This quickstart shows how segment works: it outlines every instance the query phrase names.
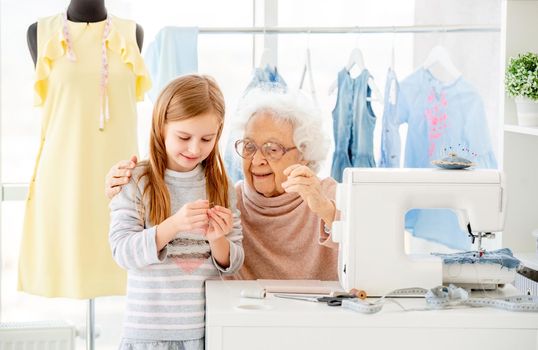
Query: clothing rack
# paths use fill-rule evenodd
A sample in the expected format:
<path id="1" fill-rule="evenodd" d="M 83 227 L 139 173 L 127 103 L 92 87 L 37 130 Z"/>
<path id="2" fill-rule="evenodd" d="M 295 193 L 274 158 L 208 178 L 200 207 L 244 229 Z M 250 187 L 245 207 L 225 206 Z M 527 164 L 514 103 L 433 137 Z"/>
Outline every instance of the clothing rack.
<path id="1" fill-rule="evenodd" d="M 500 27 L 492 25 L 435 25 L 420 25 L 398 26 L 374 26 L 326 27 L 290 27 L 268 26 L 256 26 L 254 22 L 252 27 L 198 27 L 198 34 L 252 34 L 252 67 L 256 66 L 255 58 L 256 46 L 255 34 L 262 34 L 265 36 L 267 34 L 359 34 L 406 33 L 410 34 L 433 33 L 466 33 L 470 32 L 481 33 L 495 33 L 500 32 Z M 266 37 L 264 46 L 268 46 L 268 37 Z M 274 43 L 269 43 L 269 47 L 273 47 Z M 255 14 L 255 7 L 253 11 Z"/>
<path id="2" fill-rule="evenodd" d="M 198 32 L 204 34 L 360 34 L 367 33 L 371 34 L 392 33 L 446 33 L 479 32 L 490 33 L 500 32 L 500 27 L 491 25 L 421 25 L 399 26 L 374 26 L 326 27 L 280 27 L 276 26 L 265 27 L 261 26 L 241 27 L 199 27 Z M 28 185 L 24 184 L 4 184 L 0 190 L 0 201 L 13 200 L 24 200 L 27 194 Z"/>
<path id="3" fill-rule="evenodd" d="M 447 33 L 470 32 L 500 32 L 500 27 L 491 25 L 449 25 L 445 26 L 435 25 L 412 25 L 410 26 L 374 26 L 328 27 L 259 27 L 199 27 L 198 29 L 199 33 L 208 34 L 303 34 L 354 34 L 373 33 L 377 34 L 382 33 Z"/>

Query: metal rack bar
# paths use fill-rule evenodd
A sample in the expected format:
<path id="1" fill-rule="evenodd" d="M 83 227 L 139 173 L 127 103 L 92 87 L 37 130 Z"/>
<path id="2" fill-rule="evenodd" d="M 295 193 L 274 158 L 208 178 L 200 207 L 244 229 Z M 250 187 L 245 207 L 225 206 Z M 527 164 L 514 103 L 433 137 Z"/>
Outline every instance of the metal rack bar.
<path id="1" fill-rule="evenodd" d="M 344 34 L 348 33 L 352 34 L 375 33 L 446 33 L 469 32 L 500 32 L 500 27 L 492 25 L 450 25 L 446 26 L 434 25 L 414 25 L 410 26 L 368 26 L 362 27 L 358 26 L 346 27 L 256 27 L 199 27 L 199 33 L 206 34 L 299 34 L 303 33 L 316 34 Z"/>

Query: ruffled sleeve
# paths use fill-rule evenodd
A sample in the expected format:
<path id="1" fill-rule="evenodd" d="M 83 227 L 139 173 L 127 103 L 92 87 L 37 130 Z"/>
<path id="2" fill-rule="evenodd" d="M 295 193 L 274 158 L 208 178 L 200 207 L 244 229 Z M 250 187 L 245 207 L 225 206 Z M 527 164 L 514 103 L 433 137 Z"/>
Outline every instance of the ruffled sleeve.
<path id="1" fill-rule="evenodd" d="M 66 50 L 66 42 L 60 30 L 51 36 L 45 43 L 42 48 L 39 48 L 35 71 L 36 76 L 34 84 L 34 92 L 35 90 L 34 103 L 35 106 L 42 106 L 46 100 L 48 89 L 48 78 L 50 74 L 52 66 L 52 62 L 65 54 Z"/>
<path id="2" fill-rule="evenodd" d="M 141 101 L 144 99 L 144 95 L 151 87 L 151 80 L 147 69 L 138 47 L 135 41 L 127 41 L 125 38 L 115 26 L 114 22 L 112 22 L 110 33 L 106 41 L 107 48 L 119 54 L 123 62 L 129 66 L 135 75 L 136 93 L 136 97 L 137 101 Z"/>

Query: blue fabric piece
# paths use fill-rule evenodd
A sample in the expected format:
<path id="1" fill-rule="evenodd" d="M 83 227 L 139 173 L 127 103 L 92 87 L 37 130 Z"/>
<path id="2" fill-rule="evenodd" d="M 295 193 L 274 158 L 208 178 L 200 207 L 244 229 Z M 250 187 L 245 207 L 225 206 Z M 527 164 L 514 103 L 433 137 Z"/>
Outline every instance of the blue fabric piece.
<path id="1" fill-rule="evenodd" d="M 163 27 L 157 34 L 154 40 L 148 47 L 144 56 L 145 62 L 151 77 L 153 83 L 151 89 L 148 93 L 151 101 L 155 102 L 162 89 L 172 80 L 177 77 L 183 75 L 198 72 L 198 67 L 197 48 L 198 28 L 192 27 Z"/>
<path id="2" fill-rule="evenodd" d="M 408 123 L 404 168 L 426 168 L 433 167 L 431 161 L 445 156 L 451 151 L 456 151 L 461 156 L 477 163 L 477 168 L 497 168 L 497 164 L 490 140 L 487 121 L 481 96 L 477 92 L 462 76 L 447 85 L 437 79 L 427 70 L 421 68 L 404 80 L 400 85 L 400 92 L 397 105 L 399 123 Z M 429 209 L 419 210 L 413 209 L 406 214 L 406 229 L 414 236 L 442 244 L 454 249 L 470 250 L 471 244 L 466 228 L 460 227 L 455 213 L 451 210 L 443 209 Z M 400 143 L 393 140 L 385 143 L 385 152 L 396 156 L 400 154 Z M 396 137 L 395 132 L 389 137 Z"/>
<path id="3" fill-rule="evenodd" d="M 478 251 L 469 251 L 458 253 L 447 254 L 439 253 L 432 253 L 432 255 L 438 256 L 443 259 L 444 264 L 498 264 L 504 267 L 511 269 L 519 267 L 521 261 L 514 257 L 512 251 L 507 248 L 503 248 L 492 251 L 485 251 L 481 257 Z"/>
<path id="4" fill-rule="evenodd" d="M 373 153 L 373 132 L 375 127 L 376 117 L 367 98 L 371 96 L 371 92 L 367 82 L 371 76 L 365 68 L 358 77 L 352 79 L 348 70 L 344 69 L 338 73 L 338 94 L 336 104 L 332 112 L 333 118 L 333 129 L 335 144 L 335 149 L 332 162 L 331 175 L 336 181 L 341 182 L 344 169 L 348 167 L 376 167 Z"/>
<path id="5" fill-rule="evenodd" d="M 399 119 L 399 92 L 400 88 L 395 71 L 389 68 L 385 85 L 384 104 L 384 108 L 382 120 L 381 150 L 381 154 L 379 162 L 379 167 L 390 168 L 395 168 L 400 167 L 400 143 L 401 143 L 399 131 L 400 124 Z"/>
<path id="6" fill-rule="evenodd" d="M 277 68 L 267 65 L 264 69 L 256 68 L 253 72 L 251 81 L 243 93 L 243 97 L 251 90 L 257 88 L 261 89 L 274 90 L 285 92 L 287 91 L 287 84 L 278 72 Z M 242 131 L 234 128 L 229 135 L 224 154 L 224 161 L 227 173 L 232 182 L 235 183 L 243 179 L 242 164 L 242 159 L 235 151 L 235 142 L 243 137 Z"/>

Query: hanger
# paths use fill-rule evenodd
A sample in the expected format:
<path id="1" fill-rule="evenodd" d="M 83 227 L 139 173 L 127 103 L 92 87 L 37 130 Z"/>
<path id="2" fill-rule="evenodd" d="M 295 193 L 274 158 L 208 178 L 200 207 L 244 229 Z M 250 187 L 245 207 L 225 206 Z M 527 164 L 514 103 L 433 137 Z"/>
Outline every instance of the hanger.
<path id="1" fill-rule="evenodd" d="M 358 47 L 359 41 L 358 43 L 359 35 L 356 39 L 356 46 L 351 52 L 349 56 L 348 61 L 345 67 L 348 73 L 353 66 L 357 66 L 358 70 L 362 72 L 365 68 L 364 60 L 363 57 L 362 52 Z M 338 78 L 333 81 L 333 82 L 329 88 L 328 92 L 329 96 L 333 94 L 337 87 L 338 82 Z M 360 29 L 361 28 L 357 27 L 358 33 L 360 33 Z"/>
<path id="2" fill-rule="evenodd" d="M 360 49 L 358 48 L 354 48 L 351 52 L 346 65 L 345 68 L 348 71 L 355 66 L 357 67 L 359 71 L 361 71 L 365 69 L 364 61 L 362 53 Z M 330 96 L 331 95 L 337 87 L 338 82 L 336 79 L 331 85 L 328 92 Z"/>
<path id="3" fill-rule="evenodd" d="M 303 87 L 307 71 L 308 72 L 310 88 L 310 91 L 313 99 L 317 104 L 317 99 L 314 81 L 313 78 L 311 63 L 311 59 L 309 43 L 309 35 L 307 38 L 307 43 L 306 54 L 305 63 L 303 67 L 301 78 L 300 77 L 299 89 L 302 89 Z"/>
<path id="4" fill-rule="evenodd" d="M 263 69 L 265 69 L 268 65 L 270 68 L 274 68 L 274 66 L 271 61 L 272 51 L 268 48 L 264 48 L 264 49 L 261 56 L 260 61 L 258 68 Z"/>
<path id="5" fill-rule="evenodd" d="M 390 67 L 390 69 L 395 75 L 395 30 L 393 27 L 393 34 L 391 48 Z M 392 106 L 396 104 L 396 81 L 393 79 L 389 88 L 389 102 Z"/>
<path id="6" fill-rule="evenodd" d="M 423 68 L 431 71 L 432 67 L 437 64 L 440 64 L 443 69 L 449 74 L 452 79 L 455 79 L 461 76 L 461 72 L 457 69 L 453 62 L 450 58 L 450 56 L 446 48 L 440 45 L 436 45 L 430 52 L 422 65 Z"/>
<path id="7" fill-rule="evenodd" d="M 358 48 L 354 48 L 351 52 L 349 57 L 348 62 L 345 68 L 348 71 L 355 66 L 361 71 L 365 69 L 364 59 L 363 58 L 362 51 Z M 368 81 L 368 85 L 372 91 L 372 97 L 366 99 L 368 100 L 383 101 L 383 97 L 373 78 L 374 77 L 370 77 Z M 329 96 L 337 89 L 338 80 L 335 80 L 329 89 Z"/>
<path id="8" fill-rule="evenodd" d="M 396 32 L 394 26 L 393 29 L 393 33 L 391 45 L 391 56 L 390 67 L 393 72 L 395 68 L 395 36 Z"/>
<path id="9" fill-rule="evenodd" d="M 365 69 L 364 59 L 363 58 L 362 51 L 358 48 L 354 48 L 351 52 L 346 66 L 346 70 L 348 70 L 348 71 L 355 66 L 361 71 Z"/>
<path id="10" fill-rule="evenodd" d="M 264 49 L 260 58 L 260 61 L 258 67 L 260 69 L 264 69 L 268 66 L 272 69 L 276 68 L 272 61 L 272 52 L 269 48 L 264 46 Z M 266 28 L 264 24 L 263 31 L 263 36 L 265 40 L 266 32 Z"/>

